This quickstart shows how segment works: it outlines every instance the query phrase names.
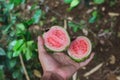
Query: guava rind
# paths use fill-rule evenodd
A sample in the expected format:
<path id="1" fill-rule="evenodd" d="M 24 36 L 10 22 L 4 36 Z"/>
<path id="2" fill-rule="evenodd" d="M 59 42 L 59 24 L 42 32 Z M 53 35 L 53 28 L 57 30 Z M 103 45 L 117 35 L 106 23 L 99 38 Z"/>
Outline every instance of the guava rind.
<path id="1" fill-rule="evenodd" d="M 57 52 L 64 51 L 70 44 L 70 38 L 66 30 L 63 28 L 59 26 L 52 26 L 49 31 L 43 34 L 43 36 L 44 42 L 47 35 L 48 36 L 50 32 L 51 31 L 53 31 L 51 30 L 56 28 L 62 31 L 63 31 L 64 35 L 65 34 L 67 41 L 66 43 L 62 48 L 58 49 L 53 48 L 48 45 L 46 41 L 45 44 L 45 45 L 49 50 Z"/>
<path id="2" fill-rule="evenodd" d="M 84 57 L 80 58 L 77 58 L 73 56 L 72 55 L 69 50 L 70 49 L 67 50 L 68 54 L 70 57 L 72 59 L 77 62 L 82 62 L 86 60 L 89 56 L 91 52 L 92 48 L 92 45 L 90 41 L 87 37 L 81 36 L 77 37 L 78 38 L 83 38 L 87 41 L 89 45 L 88 44 L 89 48 L 89 49 Z M 75 40 L 76 40 L 76 39 L 75 38 Z M 72 43 L 71 42 L 71 44 L 72 44 Z"/>

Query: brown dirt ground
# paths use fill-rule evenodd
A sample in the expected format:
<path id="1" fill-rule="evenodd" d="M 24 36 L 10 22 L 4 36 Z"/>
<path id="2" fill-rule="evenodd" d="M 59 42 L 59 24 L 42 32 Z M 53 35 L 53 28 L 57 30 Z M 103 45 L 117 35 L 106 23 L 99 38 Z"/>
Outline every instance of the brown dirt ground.
<path id="1" fill-rule="evenodd" d="M 69 6 L 63 3 L 63 0 L 45 0 L 45 1 L 41 6 L 43 10 L 47 13 L 46 16 L 47 19 L 46 20 L 45 25 L 41 28 L 45 28 L 45 30 L 49 29 L 51 25 L 59 25 L 63 26 L 64 24 L 64 19 L 69 18 L 69 17 L 72 18 L 72 21 L 77 22 L 78 22 L 82 19 L 86 21 L 88 27 L 91 31 L 87 37 L 93 42 L 96 44 L 94 48 L 93 46 L 93 50 L 96 54 L 94 58 L 89 65 L 86 66 L 86 69 L 79 69 L 77 77 L 81 80 L 117 80 L 116 77 L 120 76 L 120 51 L 119 53 L 120 47 L 120 36 L 117 35 L 120 35 L 120 25 L 119 20 L 120 22 L 120 16 L 114 17 L 109 16 L 108 13 L 111 12 L 120 13 L 120 1 L 119 1 L 112 7 L 110 7 L 108 3 L 109 1 L 110 0 L 106 0 L 106 3 L 103 4 L 98 6 L 94 5 L 90 5 L 88 6 L 84 1 L 77 7 L 70 12 L 67 12 L 67 9 Z M 101 13 L 102 17 L 99 21 L 93 24 L 89 24 L 87 21 L 90 16 L 90 14 L 85 13 L 90 9 L 91 9 L 96 6 Z M 104 63 L 102 67 L 88 77 L 83 77 L 84 74 L 89 71 L 102 62 Z M 70 29 L 68 29 L 69 34 L 73 37 L 70 38 L 74 39 L 73 38 L 79 35 L 85 35 L 81 32 L 83 31 L 77 31 L 79 32 L 75 33 Z M 105 29 L 112 29 L 112 33 L 111 35 L 107 34 L 104 35 L 99 37 L 98 35 Z M 53 16 L 57 18 L 57 23 L 50 22 Z M 98 28 L 94 27 L 97 25 L 101 26 Z M 102 11 L 103 6 L 105 9 L 105 11 Z M 110 62 L 111 60 L 115 63 L 112 64 Z M 106 23 L 103 21 L 107 20 L 108 22 Z M 115 57 L 114 58 L 110 59 L 111 56 Z M 113 26 L 110 25 L 114 24 L 113 25 Z M 88 0 L 84 0 L 86 1 Z M 97 36 L 94 36 L 95 35 Z"/>

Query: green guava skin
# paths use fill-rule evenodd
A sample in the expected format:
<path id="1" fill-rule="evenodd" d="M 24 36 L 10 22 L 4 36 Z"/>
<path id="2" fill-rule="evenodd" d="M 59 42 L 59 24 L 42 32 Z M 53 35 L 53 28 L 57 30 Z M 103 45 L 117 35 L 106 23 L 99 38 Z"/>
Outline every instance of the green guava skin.
<path id="1" fill-rule="evenodd" d="M 79 63 L 79 62 L 83 62 L 87 59 L 88 59 L 90 54 L 85 57 L 80 59 L 77 59 L 71 56 L 70 57 L 72 60 Z"/>

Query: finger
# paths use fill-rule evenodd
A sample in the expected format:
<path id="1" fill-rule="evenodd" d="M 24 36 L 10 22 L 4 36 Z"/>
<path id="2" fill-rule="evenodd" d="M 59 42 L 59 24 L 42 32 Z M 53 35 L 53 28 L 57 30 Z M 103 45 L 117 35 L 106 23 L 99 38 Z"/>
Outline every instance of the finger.
<path id="1" fill-rule="evenodd" d="M 75 62 L 68 56 L 63 53 L 54 53 L 53 56 L 60 64 L 65 65 L 75 65 Z"/>
<path id="2" fill-rule="evenodd" d="M 87 65 L 93 58 L 95 54 L 96 53 L 91 53 L 90 57 L 85 61 L 80 63 L 79 62 L 78 68 L 80 68 Z"/>
<path id="3" fill-rule="evenodd" d="M 65 62 L 65 59 L 66 59 L 65 57 L 66 57 L 64 53 L 54 53 L 52 56 L 53 56 L 53 57 L 59 64 L 63 64 L 64 65 L 65 63 L 63 64 L 63 62 Z"/>
<path id="4" fill-rule="evenodd" d="M 45 53 L 46 52 L 44 48 L 44 42 L 42 38 L 42 37 L 39 36 L 38 39 L 38 49 L 39 53 Z"/>
<path id="5" fill-rule="evenodd" d="M 38 37 L 38 47 L 39 55 L 39 59 L 41 63 L 43 70 L 44 71 L 48 71 L 52 70 L 56 68 L 56 66 L 58 66 L 54 59 L 52 58 L 54 57 L 50 57 L 52 56 L 48 54 L 44 48 L 44 42 L 42 38 L 43 37 Z"/>

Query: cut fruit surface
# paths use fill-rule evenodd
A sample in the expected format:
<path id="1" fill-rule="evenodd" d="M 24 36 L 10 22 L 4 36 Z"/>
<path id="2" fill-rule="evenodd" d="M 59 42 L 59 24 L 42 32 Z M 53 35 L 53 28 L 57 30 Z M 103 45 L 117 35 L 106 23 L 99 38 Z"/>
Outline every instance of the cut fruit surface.
<path id="1" fill-rule="evenodd" d="M 77 61 L 81 61 L 85 59 L 87 57 L 88 57 L 91 51 L 91 44 L 90 40 L 86 37 L 82 36 L 77 37 L 74 41 L 73 40 L 69 47 L 68 52 L 69 56 L 75 60 Z"/>
<path id="2" fill-rule="evenodd" d="M 68 34 L 65 29 L 59 26 L 54 26 L 52 27 L 51 27 L 49 31 L 43 34 L 43 38 L 45 42 L 45 46 L 49 49 L 53 51 L 62 51 L 67 47 L 68 47 L 70 43 L 70 39 Z"/>

